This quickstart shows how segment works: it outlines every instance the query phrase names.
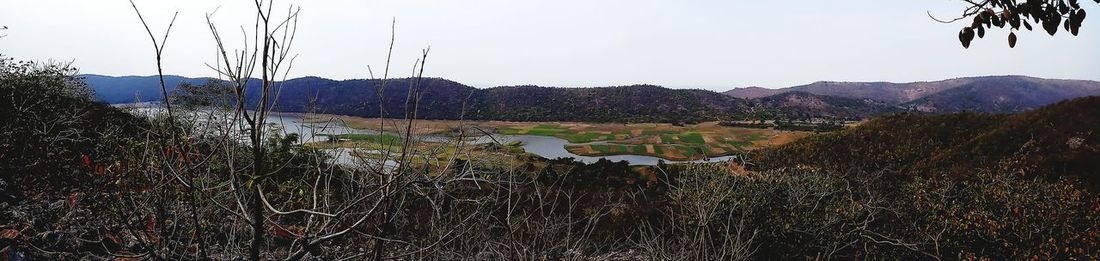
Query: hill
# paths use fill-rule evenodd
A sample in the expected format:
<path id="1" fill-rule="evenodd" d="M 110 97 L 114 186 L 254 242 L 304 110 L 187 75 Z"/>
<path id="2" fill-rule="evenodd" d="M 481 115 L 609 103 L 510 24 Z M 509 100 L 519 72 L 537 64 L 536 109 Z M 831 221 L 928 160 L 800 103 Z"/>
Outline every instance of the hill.
<path id="1" fill-rule="evenodd" d="M 930 112 L 947 113 L 967 110 L 980 112 L 1009 113 L 1038 107 L 1063 100 L 1086 96 L 1100 95 L 1100 82 L 1093 81 L 1044 79 L 1022 76 L 986 76 L 954 79 L 930 82 L 895 83 L 885 82 L 818 82 L 806 85 L 764 91 L 754 88 L 740 88 L 725 92 L 726 95 L 743 98 L 751 98 L 766 93 L 802 92 L 828 96 L 876 100 L 892 105 L 900 105 L 907 108 Z"/>
<path id="2" fill-rule="evenodd" d="M 428 78 L 421 80 L 419 104 L 407 99 L 416 88 L 415 79 L 389 79 L 384 88 L 381 80 L 350 80 L 338 81 L 314 77 L 306 77 L 283 82 L 278 100 L 278 110 L 289 112 L 305 112 L 310 111 L 366 117 L 380 117 L 401 118 L 414 107 L 418 119 L 452 119 L 530 121 L 588 121 L 611 122 L 695 122 L 713 120 L 741 111 L 746 107 L 744 100 L 718 95 L 714 92 L 699 90 L 676 90 L 655 86 L 642 85 L 594 88 L 562 88 L 531 86 L 515 86 L 478 89 L 444 79 Z"/>
<path id="3" fill-rule="evenodd" d="M 803 166 L 847 173 L 867 173 L 886 170 L 915 175 L 931 175 L 968 176 L 984 171 L 993 171 L 1054 176 L 1068 175 L 1081 176 L 1100 182 L 1100 176 L 1094 173 L 1100 166 L 1100 133 L 1094 132 L 1100 125 L 1100 97 L 1088 97 L 1058 103 L 1027 112 L 1011 115 L 968 113 L 937 115 L 902 114 L 878 118 L 858 127 L 834 133 L 810 137 L 780 147 L 754 152 L 753 158 L 757 168 L 770 169 L 794 166 Z"/>
<path id="4" fill-rule="evenodd" d="M 749 105 L 745 100 L 722 96 L 712 91 L 700 90 L 678 90 L 649 85 L 626 86 L 595 88 L 563 88 L 528 86 L 501 87 L 487 89 L 471 97 L 477 106 L 473 116 L 477 119 L 494 119 L 518 121 L 569 121 L 573 119 L 586 119 L 586 121 L 635 122 L 695 122 L 719 120 L 731 117 L 747 110 Z"/>
<path id="5" fill-rule="evenodd" d="M 722 93 L 724 94 L 735 97 L 747 99 L 752 99 L 765 97 L 779 94 L 785 92 L 784 90 L 780 89 L 772 89 L 760 87 L 752 86 L 753 87 L 748 87 L 736 88 Z"/>
<path id="6" fill-rule="evenodd" d="M 1049 80 L 1020 77 L 1000 77 L 971 82 L 954 88 L 948 89 L 907 102 L 901 106 L 925 112 L 948 112 L 967 111 L 1009 113 L 1025 111 L 1064 100 L 1093 95 L 1100 95 L 1100 83 L 1083 81 Z"/>

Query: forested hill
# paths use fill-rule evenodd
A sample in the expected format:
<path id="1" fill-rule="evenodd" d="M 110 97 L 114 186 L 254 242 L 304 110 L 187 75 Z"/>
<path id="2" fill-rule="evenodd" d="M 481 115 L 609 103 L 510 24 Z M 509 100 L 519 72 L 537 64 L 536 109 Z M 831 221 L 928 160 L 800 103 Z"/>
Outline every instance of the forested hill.
<path id="1" fill-rule="evenodd" d="M 756 108 L 774 111 L 775 113 L 798 119 L 803 118 L 825 117 L 834 118 L 857 118 L 864 119 L 886 114 L 904 111 L 901 107 L 893 106 L 883 102 L 869 99 L 859 99 L 819 95 L 798 91 L 788 92 L 752 99 L 753 107 Z"/>
<path id="2" fill-rule="evenodd" d="M 690 89 L 672 89 L 650 85 L 636 85 L 612 87 L 572 88 L 518 86 L 476 88 L 441 78 L 425 78 L 420 80 L 416 118 L 527 121 L 650 122 L 692 122 L 747 119 L 867 118 L 902 111 L 913 110 L 936 113 L 946 113 L 962 111 L 997 112 L 1019 112 L 1064 99 L 1100 94 L 1100 85 L 1094 88 L 1092 82 L 1051 80 L 1021 77 L 990 77 L 979 79 L 965 79 L 913 85 L 878 83 L 825 83 L 779 90 L 777 94 L 747 99 L 706 90 Z M 288 112 L 311 112 L 369 117 L 406 117 L 405 112 L 416 103 L 409 102 L 409 92 L 417 87 L 416 78 L 389 79 L 382 88 L 382 80 L 334 80 L 315 77 L 304 77 L 281 82 L 276 110 Z M 135 76 L 119 77 L 84 75 L 85 79 L 100 101 L 115 103 L 155 101 L 160 99 L 159 80 L 154 76 L 141 77 Z M 166 82 L 171 92 L 180 84 L 204 84 L 217 81 L 207 78 L 189 78 L 166 75 Z M 254 84 L 249 87 L 251 102 L 256 102 L 258 85 Z"/>
<path id="3" fill-rule="evenodd" d="M 646 85 L 594 88 L 562 88 L 527 86 L 502 87 L 478 89 L 447 80 L 435 78 L 423 78 L 419 84 L 420 99 L 418 104 L 409 99 L 409 91 L 417 91 L 416 79 L 388 79 L 383 88 L 381 80 L 351 80 L 337 81 L 314 77 L 306 77 L 283 82 L 278 100 L 278 110 L 289 112 L 313 112 L 371 117 L 379 116 L 401 118 L 415 106 L 416 118 L 425 119 L 459 119 L 482 120 L 537 121 L 662 122 L 693 122 L 722 119 L 747 109 L 747 104 L 744 100 L 723 96 L 711 91 L 695 90 L 676 90 Z"/>
<path id="4" fill-rule="evenodd" d="M 540 120 L 565 121 L 581 118 L 595 121 L 648 122 L 656 121 L 665 122 L 694 122 L 727 119 L 751 111 L 748 101 L 724 96 L 711 91 L 701 90 L 677 90 L 649 85 L 634 85 L 628 86 L 593 88 L 562 88 L 527 86 L 502 87 L 486 89 L 473 97 L 477 104 L 474 116 L 479 119 L 495 119 L 525 121 Z"/>
<path id="5" fill-rule="evenodd" d="M 423 78 L 418 86 L 415 78 L 388 79 L 383 88 L 381 80 L 333 80 L 315 77 L 305 77 L 280 82 L 277 110 L 288 112 L 311 112 L 372 117 L 405 117 L 406 109 L 417 104 L 409 101 L 409 93 L 419 87 L 420 98 L 415 117 L 423 119 L 460 119 L 483 120 L 540 121 L 658 122 L 694 122 L 727 119 L 753 111 L 748 101 L 705 90 L 680 90 L 648 85 L 590 88 L 566 88 L 527 86 L 516 86 L 479 89 L 448 80 L 436 78 Z M 141 79 L 123 76 L 113 81 L 104 81 L 100 75 L 88 84 L 98 93 L 124 93 L 146 83 Z M 177 83 L 201 84 L 207 80 L 171 77 Z M 115 102 L 134 102 L 114 95 L 104 101 Z M 250 94 L 256 94 L 259 87 L 254 84 L 249 87 Z M 259 95 L 250 95 L 252 104 Z"/>

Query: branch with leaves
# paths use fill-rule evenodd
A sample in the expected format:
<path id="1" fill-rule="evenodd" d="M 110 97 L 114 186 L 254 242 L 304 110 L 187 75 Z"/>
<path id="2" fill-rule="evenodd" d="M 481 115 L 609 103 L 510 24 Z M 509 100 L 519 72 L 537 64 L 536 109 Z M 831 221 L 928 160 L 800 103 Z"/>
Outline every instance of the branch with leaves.
<path id="1" fill-rule="evenodd" d="M 959 33 L 959 39 L 964 48 L 968 48 L 975 37 L 984 38 L 987 29 L 1000 28 L 1009 30 L 1008 43 L 1010 47 L 1015 47 L 1017 40 L 1016 32 L 1022 28 L 1029 31 L 1033 30 L 1033 22 L 1053 37 L 1062 28 L 1076 37 L 1087 14 L 1081 3 L 1077 0 L 1028 0 L 1024 1 L 1010 0 L 986 0 L 982 1 L 964 0 L 968 5 L 961 16 L 947 20 L 939 19 L 929 14 L 932 19 L 942 23 L 951 23 L 972 18 L 971 24 L 963 28 Z M 1100 0 L 1093 0 L 1095 2 L 1100 4 Z"/>

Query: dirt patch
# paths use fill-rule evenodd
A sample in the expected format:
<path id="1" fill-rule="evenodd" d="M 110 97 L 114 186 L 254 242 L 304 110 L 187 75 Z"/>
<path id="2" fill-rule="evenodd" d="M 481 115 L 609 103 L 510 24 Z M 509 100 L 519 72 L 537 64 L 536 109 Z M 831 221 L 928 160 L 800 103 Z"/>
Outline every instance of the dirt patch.
<path id="1" fill-rule="evenodd" d="M 647 144 L 646 146 L 645 144 L 647 154 L 654 155 L 656 154 L 656 150 L 654 145 L 652 144 Z"/>
<path id="2" fill-rule="evenodd" d="M 668 147 L 662 147 L 662 151 L 663 151 L 660 157 L 672 160 L 685 160 L 688 158 L 682 154 L 679 150 L 680 149 L 670 146 L 666 146 Z"/>
<path id="3" fill-rule="evenodd" d="M 786 144 L 794 141 L 800 138 L 811 135 L 807 133 L 793 132 L 782 132 L 775 135 L 771 138 L 764 141 L 764 143 L 759 145 L 768 146 L 776 146 Z"/>
<path id="4" fill-rule="evenodd" d="M 582 146 L 575 146 L 569 147 L 569 151 L 572 153 L 580 155 L 596 155 L 599 153 L 593 149 L 590 145 L 584 145 Z"/>
<path id="5" fill-rule="evenodd" d="M 726 153 L 726 150 L 718 145 L 714 144 L 708 144 L 709 150 L 709 155 L 721 155 Z"/>
<path id="6" fill-rule="evenodd" d="M 703 135 L 702 136 L 705 143 L 710 144 L 716 143 L 715 139 L 711 133 L 703 133 Z"/>

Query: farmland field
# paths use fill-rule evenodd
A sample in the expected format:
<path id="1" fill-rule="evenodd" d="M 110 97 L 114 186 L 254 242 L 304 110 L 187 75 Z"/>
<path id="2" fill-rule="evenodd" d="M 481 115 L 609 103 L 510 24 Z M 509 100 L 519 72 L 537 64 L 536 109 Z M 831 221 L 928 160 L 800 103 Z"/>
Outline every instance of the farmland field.
<path id="1" fill-rule="evenodd" d="M 458 135 L 458 130 L 467 130 L 463 135 L 480 135 L 480 131 L 508 135 L 530 135 L 555 137 L 569 141 L 565 149 L 574 154 L 586 156 L 635 155 L 653 156 L 669 160 L 695 160 L 710 157 L 726 156 L 755 149 L 783 144 L 810 134 L 806 132 L 798 132 L 721 126 L 714 122 L 680 126 L 660 123 L 624 124 L 549 122 L 458 121 L 435 120 L 414 121 L 421 134 L 446 135 Z M 403 120 L 389 119 L 373 119 L 326 115 L 323 117 L 337 119 L 352 128 L 378 130 L 381 125 L 391 129 L 404 124 Z M 380 138 L 388 142 L 393 140 L 375 137 L 367 137 L 376 144 Z M 358 143 L 369 141 L 351 139 Z"/>
<path id="2" fill-rule="evenodd" d="M 717 126 L 717 123 L 704 123 L 695 125 L 677 126 L 669 124 L 598 124 L 576 123 L 506 123 L 495 128 L 500 134 L 550 136 L 564 139 L 570 142 L 565 148 L 572 153 L 585 156 L 636 155 L 654 156 L 670 160 L 693 160 L 711 157 L 726 156 L 754 149 L 786 143 L 808 133 Z"/>

